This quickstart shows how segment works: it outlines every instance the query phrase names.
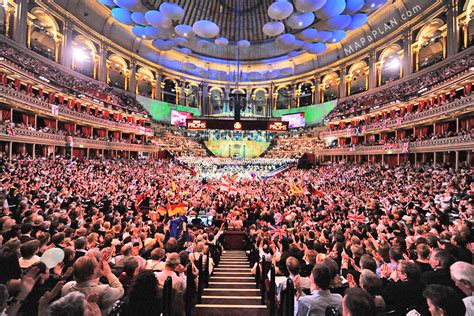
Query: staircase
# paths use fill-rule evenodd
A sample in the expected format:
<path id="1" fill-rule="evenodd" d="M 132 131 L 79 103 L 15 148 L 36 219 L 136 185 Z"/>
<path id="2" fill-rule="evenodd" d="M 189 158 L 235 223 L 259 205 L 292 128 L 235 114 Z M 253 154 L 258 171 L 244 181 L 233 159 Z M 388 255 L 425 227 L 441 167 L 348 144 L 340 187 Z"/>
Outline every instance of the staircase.
<path id="1" fill-rule="evenodd" d="M 213 274 L 210 278 L 208 287 L 204 289 L 201 303 L 196 305 L 193 314 L 198 316 L 231 315 L 240 315 L 253 316 L 261 315 L 265 316 L 269 314 L 267 306 L 261 304 L 261 300 L 260 291 L 251 272 L 247 257 L 244 251 L 226 251 L 222 255 L 218 265 L 214 270 Z"/>

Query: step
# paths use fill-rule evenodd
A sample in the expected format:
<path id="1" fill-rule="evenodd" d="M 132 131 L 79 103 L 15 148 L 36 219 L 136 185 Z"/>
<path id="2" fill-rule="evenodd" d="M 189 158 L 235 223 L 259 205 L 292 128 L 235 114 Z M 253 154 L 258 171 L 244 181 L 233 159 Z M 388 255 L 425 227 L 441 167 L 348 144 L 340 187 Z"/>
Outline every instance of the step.
<path id="1" fill-rule="evenodd" d="M 219 267 L 214 268 L 214 271 L 251 271 L 251 268 L 250 267 L 234 268 L 222 268 L 218 266 Z"/>
<path id="2" fill-rule="evenodd" d="M 251 276 L 217 276 L 213 276 L 212 275 L 211 280 L 215 281 L 214 280 L 222 281 L 220 280 L 230 280 L 228 281 L 237 280 L 255 280 L 255 277 Z"/>
<path id="3" fill-rule="evenodd" d="M 247 264 L 219 264 L 219 267 L 249 267 L 249 265 Z"/>
<path id="4" fill-rule="evenodd" d="M 204 290 L 203 295 L 208 296 L 229 296 L 250 297 L 256 297 L 260 295 L 260 290 L 255 288 L 251 289 L 244 289 L 238 288 L 240 289 L 218 288 L 207 288 L 205 289 Z"/>
<path id="5" fill-rule="evenodd" d="M 227 296 L 229 297 L 221 296 L 207 296 L 207 295 L 202 297 L 202 304 L 213 304 L 236 305 L 257 305 L 257 306 L 261 304 L 261 297 L 259 296 L 246 297 L 234 296 Z"/>
<path id="6" fill-rule="evenodd" d="M 243 312 L 243 307 L 203 307 L 208 305 L 207 303 L 206 305 L 200 304 L 203 306 L 196 307 L 193 311 L 192 316 L 226 316 L 230 315 L 235 316 L 239 316 L 245 313 L 245 316 L 268 316 L 269 314 L 268 309 L 261 308 L 257 305 L 254 307 L 246 307 Z"/>
<path id="7" fill-rule="evenodd" d="M 265 305 L 251 305 L 233 304 L 197 304 L 196 307 L 199 308 L 203 307 L 212 308 L 254 308 L 265 309 L 268 307 Z"/>
<path id="8" fill-rule="evenodd" d="M 242 271 L 215 271 L 214 270 L 213 275 L 223 276 L 222 275 L 233 275 L 242 276 L 244 275 L 248 276 L 252 276 L 252 273 L 250 271 L 246 272 Z"/>
<path id="9" fill-rule="evenodd" d="M 207 289 L 209 289 L 216 288 L 221 289 L 224 287 L 231 290 L 234 289 L 256 289 L 256 285 L 255 282 L 218 282 L 210 281 Z"/>

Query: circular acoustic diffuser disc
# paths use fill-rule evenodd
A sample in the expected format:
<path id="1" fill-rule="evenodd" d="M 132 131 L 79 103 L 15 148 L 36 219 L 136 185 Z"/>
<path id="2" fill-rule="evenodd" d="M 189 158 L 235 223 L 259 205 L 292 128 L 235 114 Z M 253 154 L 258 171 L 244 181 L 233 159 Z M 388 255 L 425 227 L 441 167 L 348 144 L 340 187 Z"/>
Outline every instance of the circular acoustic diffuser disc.
<path id="1" fill-rule="evenodd" d="M 326 2 L 326 0 L 294 0 L 294 4 L 296 8 L 299 12 L 313 12 L 319 10 Z M 332 0 L 327 0 L 330 1 Z"/>
<path id="2" fill-rule="evenodd" d="M 188 25 L 182 24 L 178 25 L 176 25 L 174 29 L 177 35 L 183 37 L 188 38 L 193 36 L 194 34 L 192 27 Z"/>
<path id="3" fill-rule="evenodd" d="M 160 10 L 168 19 L 176 21 L 181 20 L 184 16 L 184 11 L 182 7 L 177 4 L 173 3 L 166 2 L 161 4 L 159 8 Z"/>
<path id="4" fill-rule="evenodd" d="M 138 24 L 144 25 L 148 25 L 148 24 L 145 19 L 145 13 L 143 12 L 133 12 L 132 14 L 131 12 L 131 17 L 134 22 Z"/>
<path id="5" fill-rule="evenodd" d="M 365 4 L 364 0 L 346 0 L 346 7 L 345 12 L 349 14 L 351 14 L 355 13 L 361 9 L 364 5 Z"/>
<path id="6" fill-rule="evenodd" d="M 156 27 L 167 28 L 171 25 L 171 21 L 159 11 L 153 10 L 146 12 L 145 15 L 145 20 L 151 25 Z"/>
<path id="7" fill-rule="evenodd" d="M 304 48 L 308 53 L 313 54 L 318 54 L 326 50 L 327 49 L 327 45 L 323 43 L 306 43 L 304 46 Z"/>
<path id="8" fill-rule="evenodd" d="M 219 37 L 221 38 L 217 38 L 214 42 L 217 46 L 227 46 L 229 43 L 228 39 L 227 39 L 224 37 Z"/>
<path id="9" fill-rule="evenodd" d="M 118 6 L 122 8 L 126 9 L 130 11 L 134 11 L 134 9 L 136 9 L 141 5 L 140 0 L 114 0 L 114 3 Z"/>
<path id="10" fill-rule="evenodd" d="M 337 16 L 343 12 L 346 6 L 346 4 L 344 0 L 331 0 L 326 2 L 326 3 L 321 9 L 316 12 L 316 16 L 320 19 L 324 19 L 322 20 L 328 19 L 331 17 Z"/>
<path id="11" fill-rule="evenodd" d="M 350 15 L 338 15 L 328 19 L 328 20 L 324 22 L 325 28 L 323 29 L 330 30 L 340 30 L 344 29 L 350 24 L 352 19 Z"/>
<path id="12" fill-rule="evenodd" d="M 251 43 L 249 41 L 245 40 L 239 40 L 237 43 L 237 44 L 239 47 L 246 48 L 250 47 Z"/>
<path id="13" fill-rule="evenodd" d="M 292 34 L 285 33 L 277 37 L 277 42 L 283 45 L 289 46 L 293 44 L 295 41 L 296 40 L 294 35 Z"/>
<path id="14" fill-rule="evenodd" d="M 125 24 L 129 25 L 133 23 L 133 21 L 131 17 L 131 13 L 127 10 L 123 8 L 113 8 L 111 11 L 112 16 L 118 21 L 124 24 Z"/>
<path id="15" fill-rule="evenodd" d="M 202 20 L 195 22 L 192 27 L 195 34 L 205 38 L 211 38 L 216 37 L 219 33 L 219 27 L 214 23 L 210 21 L 206 20 Z"/>
<path id="16" fill-rule="evenodd" d="M 305 41 L 314 41 L 318 39 L 318 34 L 319 34 L 318 30 L 317 30 L 313 28 L 309 28 L 300 32 L 298 35 L 299 38 Z"/>
<path id="17" fill-rule="evenodd" d="M 309 12 L 305 13 L 295 12 L 288 18 L 287 23 L 288 26 L 293 29 L 303 29 L 311 25 L 314 21 L 315 17 L 313 13 Z"/>
<path id="18" fill-rule="evenodd" d="M 347 29 L 352 30 L 362 27 L 368 21 L 368 17 L 366 14 L 362 13 L 357 13 L 352 16 L 351 22 L 347 27 Z"/>
<path id="19" fill-rule="evenodd" d="M 267 12 L 268 12 L 269 17 L 275 20 L 282 20 L 288 18 L 293 12 L 293 5 L 289 2 L 273 2 L 269 7 Z"/>
<path id="20" fill-rule="evenodd" d="M 115 7 L 116 5 L 113 0 L 98 0 L 98 2 L 104 5 L 111 7 Z"/>
<path id="21" fill-rule="evenodd" d="M 263 33 L 267 36 L 272 37 L 277 36 L 284 32 L 285 28 L 284 24 L 281 22 L 277 22 L 273 21 L 265 24 L 262 29 Z"/>
<path id="22" fill-rule="evenodd" d="M 157 28 L 152 26 L 146 26 L 145 29 L 145 35 L 150 38 L 157 39 L 168 39 L 172 37 L 172 34 L 170 30 L 161 28 Z"/>

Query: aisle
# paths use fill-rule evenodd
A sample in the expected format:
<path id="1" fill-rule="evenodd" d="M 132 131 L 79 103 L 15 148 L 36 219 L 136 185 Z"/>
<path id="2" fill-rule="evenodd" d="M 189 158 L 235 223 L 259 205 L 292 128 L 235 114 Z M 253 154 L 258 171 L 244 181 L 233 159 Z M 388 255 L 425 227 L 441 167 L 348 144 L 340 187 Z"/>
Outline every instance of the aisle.
<path id="1" fill-rule="evenodd" d="M 192 315 L 202 316 L 225 315 L 244 315 L 248 316 L 259 315 L 268 315 L 267 305 L 261 305 L 260 291 L 256 286 L 255 277 L 251 274 L 248 260 L 244 251 L 228 251 L 222 254 L 219 264 L 214 270 L 213 274 L 210 278 L 208 288 L 203 289 L 202 304 L 197 304 Z"/>

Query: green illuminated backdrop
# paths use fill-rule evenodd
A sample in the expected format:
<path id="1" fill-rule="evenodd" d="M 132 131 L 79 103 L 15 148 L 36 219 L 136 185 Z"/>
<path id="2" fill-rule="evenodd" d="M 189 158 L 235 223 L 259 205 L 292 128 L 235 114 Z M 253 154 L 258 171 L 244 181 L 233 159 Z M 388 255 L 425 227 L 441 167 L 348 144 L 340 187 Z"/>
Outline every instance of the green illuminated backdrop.
<path id="1" fill-rule="evenodd" d="M 305 116 L 306 126 L 310 126 L 315 125 L 321 122 L 325 117 L 327 115 L 334 109 L 337 104 L 337 100 L 332 100 L 334 101 L 329 101 L 324 103 L 318 104 L 297 108 L 286 109 L 274 110 L 272 112 L 273 117 L 279 118 L 284 115 L 304 112 Z"/>
<path id="2" fill-rule="evenodd" d="M 171 110 L 175 110 L 183 112 L 187 112 L 191 113 L 195 116 L 200 116 L 200 109 L 196 108 L 179 105 L 173 105 L 163 101 L 156 100 L 141 96 L 137 96 L 137 101 L 141 103 L 145 109 L 149 112 L 153 119 L 157 121 L 162 122 L 171 123 Z"/>

